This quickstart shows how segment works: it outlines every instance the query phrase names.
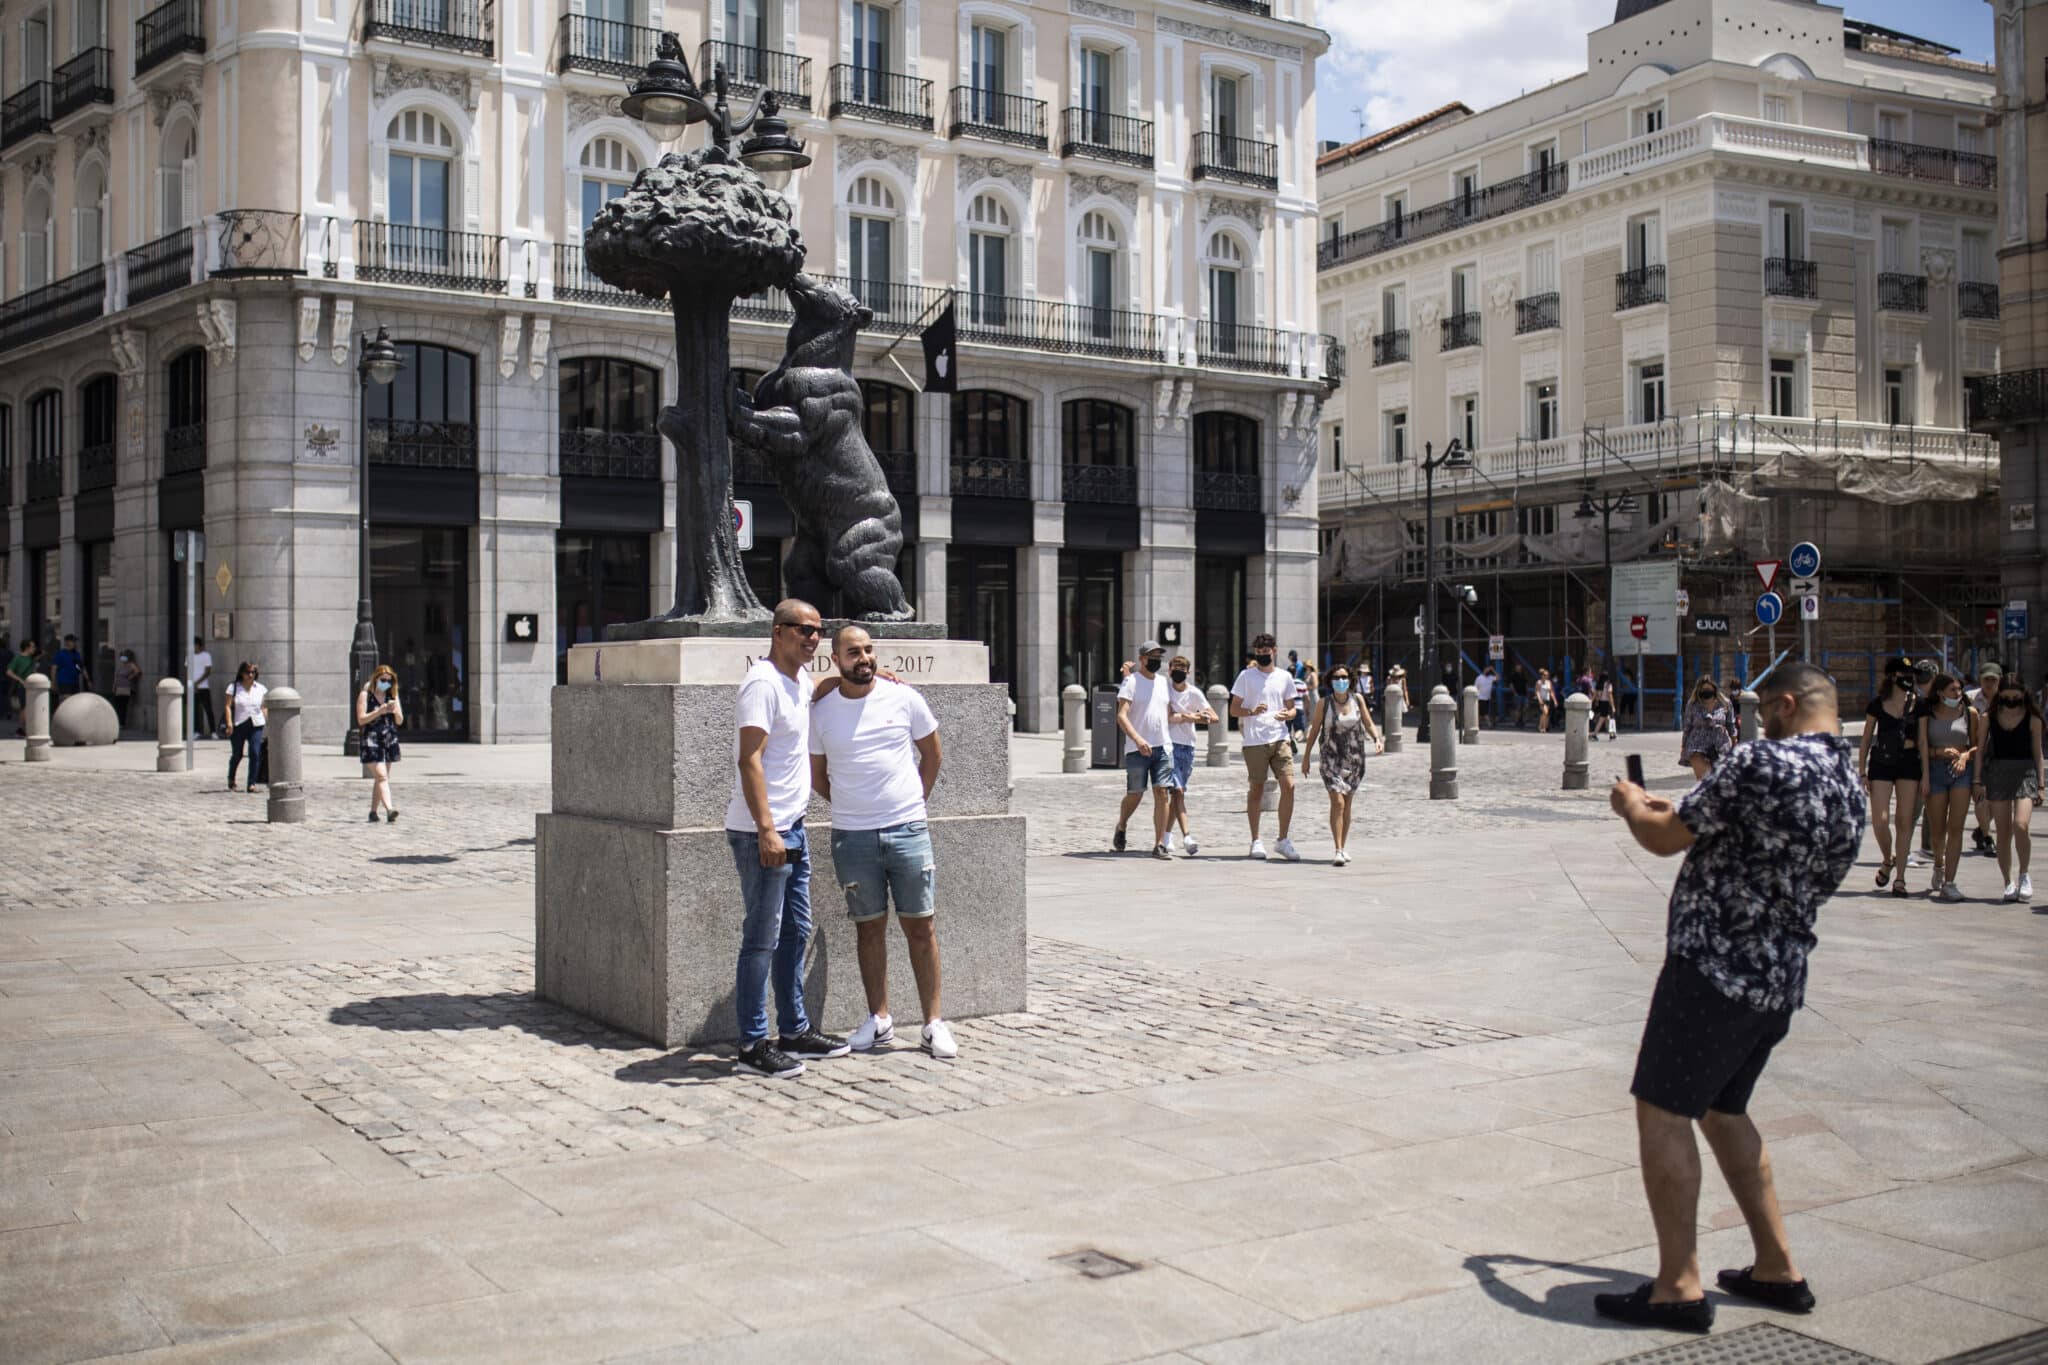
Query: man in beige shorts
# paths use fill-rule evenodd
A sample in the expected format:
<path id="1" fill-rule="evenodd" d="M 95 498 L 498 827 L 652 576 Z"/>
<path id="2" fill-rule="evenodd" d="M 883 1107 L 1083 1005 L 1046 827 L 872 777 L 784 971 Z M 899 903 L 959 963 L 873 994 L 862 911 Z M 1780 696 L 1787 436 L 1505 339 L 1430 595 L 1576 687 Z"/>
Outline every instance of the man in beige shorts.
<path id="1" fill-rule="evenodd" d="M 1275 639 L 1271 634 L 1261 634 L 1253 640 L 1253 664 L 1241 672 L 1232 689 L 1229 715 L 1239 720 L 1248 776 L 1247 817 L 1251 835 L 1250 858 L 1263 859 L 1268 856 L 1260 839 L 1261 807 L 1264 786 L 1269 777 L 1279 784 L 1278 835 L 1273 853 L 1286 861 L 1300 861 L 1300 856 L 1288 836 L 1293 811 L 1295 762 L 1288 726 L 1296 711 L 1290 697 L 1293 678 L 1274 664 Z"/>

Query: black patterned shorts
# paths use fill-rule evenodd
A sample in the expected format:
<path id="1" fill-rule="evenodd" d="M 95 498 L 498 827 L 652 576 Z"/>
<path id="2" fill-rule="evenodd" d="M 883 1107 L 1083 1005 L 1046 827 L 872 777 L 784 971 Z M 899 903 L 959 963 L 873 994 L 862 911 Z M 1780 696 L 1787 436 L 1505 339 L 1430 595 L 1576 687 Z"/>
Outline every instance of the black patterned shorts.
<path id="1" fill-rule="evenodd" d="M 1791 1011 L 1759 1012 L 1723 994 L 1694 964 L 1681 957 L 1667 956 L 1653 993 L 1631 1088 L 1633 1096 L 1666 1111 L 1698 1120 L 1710 1110 L 1725 1114 L 1742 1115 L 1773 1048 L 1790 1032 Z"/>

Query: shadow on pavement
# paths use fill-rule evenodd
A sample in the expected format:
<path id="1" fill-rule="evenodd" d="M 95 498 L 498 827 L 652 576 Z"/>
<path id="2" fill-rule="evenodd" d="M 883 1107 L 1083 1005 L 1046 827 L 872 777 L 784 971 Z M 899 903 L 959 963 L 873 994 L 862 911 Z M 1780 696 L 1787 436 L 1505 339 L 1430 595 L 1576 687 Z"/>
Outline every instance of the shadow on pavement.
<path id="1" fill-rule="evenodd" d="M 1466 1257 L 1465 1266 L 1490 1298 L 1524 1315 L 1603 1329 L 1636 1330 L 1597 1315 L 1593 1303 L 1594 1295 L 1632 1290 L 1647 1277 L 1637 1272 L 1509 1254 L 1477 1254 Z M 1524 1267 L 1557 1270 L 1588 1278 L 1552 1287 L 1540 1298 L 1516 1288 L 1512 1282 L 1499 1279 L 1503 1267 Z"/>
<path id="2" fill-rule="evenodd" d="M 406 854 L 404 855 L 387 855 L 369 859 L 373 863 L 389 865 L 437 865 L 457 862 L 457 854 Z"/>
<path id="3" fill-rule="evenodd" d="M 515 1029 L 557 1044 L 603 1050 L 638 1051 L 650 1046 L 644 1041 L 538 999 L 532 992 L 504 992 L 460 995 L 444 993 L 377 997 L 333 1008 L 328 1017 L 330 1024 L 404 1032 Z"/>

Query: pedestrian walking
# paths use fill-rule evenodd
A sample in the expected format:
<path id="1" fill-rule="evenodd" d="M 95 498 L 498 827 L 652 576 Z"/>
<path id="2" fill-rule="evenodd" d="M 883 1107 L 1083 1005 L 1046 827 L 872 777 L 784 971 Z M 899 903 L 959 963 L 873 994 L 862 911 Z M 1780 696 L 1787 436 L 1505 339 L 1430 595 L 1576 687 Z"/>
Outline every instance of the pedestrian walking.
<path id="1" fill-rule="evenodd" d="M 924 697 L 908 684 L 878 677 L 874 645 L 868 630 L 848 624 L 835 637 L 832 654 L 839 673 L 820 682 L 813 695 L 808 744 L 812 790 L 832 805 L 831 849 L 833 864 L 856 935 L 857 960 L 870 1013 L 846 1042 L 851 1051 L 866 1052 L 894 1041 L 894 1028 L 887 987 L 887 920 L 892 901 L 906 945 L 922 1010 L 921 1047 L 936 1059 L 957 1058 L 957 1043 L 940 1013 L 940 959 L 935 930 L 936 894 L 935 861 L 928 823 L 928 802 L 940 771 L 942 757 L 938 723 Z"/>
<path id="2" fill-rule="evenodd" d="M 2001 665 L 1987 658 L 1979 664 L 1977 672 L 1978 685 L 1966 692 L 1966 698 L 1978 715 L 1981 723 L 1988 723 L 1993 699 L 2004 675 Z M 1975 852 L 1988 856 L 1994 853 L 1993 825 L 1989 800 L 1979 792 L 1974 802 L 1975 824 L 1972 841 Z"/>
<path id="3" fill-rule="evenodd" d="M 1538 733 L 1548 733 L 1553 712 L 1557 709 L 1558 701 L 1555 685 L 1547 668 L 1539 668 L 1534 695 L 1538 713 Z"/>
<path id="4" fill-rule="evenodd" d="M 62 699 L 78 693 L 91 685 L 90 676 L 78 647 L 76 635 L 66 635 L 52 660 L 52 674 L 58 699 Z"/>
<path id="5" fill-rule="evenodd" d="M 1593 695 L 1593 734 L 1596 739 L 1604 727 L 1606 735 L 1611 741 L 1619 738 L 1616 717 L 1616 687 L 1612 675 L 1603 671 L 1598 677 Z"/>
<path id="6" fill-rule="evenodd" d="M 1919 719 L 1919 746 L 1923 767 L 1923 781 L 1933 842 L 1929 898 L 1953 902 L 1965 899 L 1956 882 L 1981 730 L 1977 712 L 1966 704 L 1961 680 L 1943 673 L 1934 679 L 1932 703 L 1923 707 Z"/>
<path id="7" fill-rule="evenodd" d="M 739 1029 L 738 1070 L 785 1079 L 802 1073 L 806 1060 L 845 1056 L 849 1043 L 817 1030 L 805 1012 L 802 969 L 811 933 L 810 864 L 804 820 L 812 792 L 809 737 L 812 696 L 801 679 L 819 648 L 823 625 L 817 609 L 799 599 L 786 599 L 774 609 L 769 654 L 751 665 L 740 686 L 736 703 L 735 769 L 725 825 L 743 902 L 743 926 L 737 965 L 735 998 Z M 776 997 L 779 1038 L 769 1039 L 768 996 L 771 984 Z"/>
<path id="8" fill-rule="evenodd" d="M 1499 682 L 1498 673 L 1490 662 L 1475 679 L 1474 685 L 1478 704 L 1478 720 L 1482 726 L 1487 725 L 1492 711 Z"/>
<path id="9" fill-rule="evenodd" d="M 195 636 L 192 645 L 192 652 L 188 657 L 188 685 L 192 691 L 192 724 L 196 737 L 218 738 L 219 727 L 215 716 L 211 687 L 213 660 L 202 639 Z"/>
<path id="10" fill-rule="evenodd" d="M 1684 711 L 1680 761 L 1691 768 L 1697 781 L 1704 780 L 1710 770 L 1734 745 L 1737 724 L 1726 700 L 1710 677 L 1700 679 Z"/>
<path id="11" fill-rule="evenodd" d="M 1294 801 L 1295 758 L 1288 731 L 1292 716 L 1290 701 L 1293 678 L 1274 664 L 1275 639 L 1271 634 L 1261 634 L 1253 640 L 1252 664 L 1240 673 L 1232 689 L 1229 715 L 1239 720 L 1248 781 L 1246 813 L 1251 836 L 1248 856 L 1256 860 L 1268 857 L 1260 837 L 1261 811 L 1264 786 L 1269 777 L 1278 784 L 1278 835 L 1273 851 L 1282 861 L 1299 862 L 1301 857 L 1289 837 Z"/>
<path id="12" fill-rule="evenodd" d="M 1396 663 L 1388 670 L 1387 685 L 1393 688 L 1402 700 L 1404 717 L 1413 715 L 1413 703 L 1407 684 L 1405 667 Z"/>
<path id="13" fill-rule="evenodd" d="M 1168 664 L 1168 677 L 1171 685 L 1168 697 L 1169 721 L 1168 731 L 1172 755 L 1173 783 L 1170 799 L 1169 825 L 1165 841 L 1169 852 L 1173 851 L 1177 828 L 1183 849 L 1190 856 L 1199 853 L 1198 844 L 1188 822 L 1186 799 L 1195 765 L 1197 725 L 1221 723 L 1201 690 L 1190 684 L 1191 662 L 1186 656 L 1175 656 Z"/>
<path id="14" fill-rule="evenodd" d="M 1291 737 L 1296 740 L 1298 750 L 1305 753 L 1305 747 L 1297 742 L 1306 734 L 1308 713 L 1312 709 L 1316 691 L 1316 672 L 1313 666 L 1297 662 L 1290 669 L 1292 680 L 1289 690 L 1288 702 L 1292 712 L 1288 725 Z M 1295 657 L 1290 653 L 1291 660 Z"/>
<path id="15" fill-rule="evenodd" d="M 2048 789 L 2048 774 L 2043 771 L 2043 717 L 2019 679 L 2001 675 L 1977 757 L 1976 786 L 1988 803 L 1996 833 L 1996 849 L 2006 902 L 2030 901 L 2033 890 L 2029 873 L 2031 847 L 2030 824 L 2032 812 Z"/>
<path id="16" fill-rule="evenodd" d="M 1919 823 L 1919 846 L 1907 856 L 1906 867 L 1928 867 L 1934 863 L 1933 821 L 1929 790 L 1924 775 L 1924 760 Z M 1923 712 L 1934 705 L 1934 682 L 1941 672 L 1932 659 L 1923 659 L 1913 663 L 1913 671 L 1917 710 Z"/>
<path id="17" fill-rule="evenodd" d="M 1116 723 L 1123 740 L 1122 760 L 1128 788 L 1122 800 L 1112 842 L 1114 851 L 1121 853 L 1127 848 L 1127 824 L 1148 789 L 1152 792 L 1154 837 L 1152 855 L 1159 859 L 1171 858 L 1166 845 L 1173 786 L 1173 769 L 1169 724 L 1169 681 L 1160 675 L 1164 662 L 1163 646 L 1149 639 L 1139 646 L 1138 669 L 1123 679 L 1117 692 Z"/>
<path id="18" fill-rule="evenodd" d="M 260 781 L 267 717 L 267 689 L 259 680 L 254 663 L 243 660 L 225 694 L 226 712 L 230 729 L 231 747 L 228 771 L 228 790 L 236 791 L 236 777 L 246 749 L 249 760 L 249 790 L 253 791 Z"/>
<path id="19" fill-rule="evenodd" d="M 1919 747 L 1919 710 L 1909 664 L 1899 659 L 1900 670 L 1888 671 L 1878 694 L 1867 706 L 1858 760 L 1881 857 L 1875 886 L 1882 891 L 1890 879 L 1894 896 L 1907 896 L 1906 858 L 1910 850 L 1919 807 L 1923 769 Z"/>
<path id="20" fill-rule="evenodd" d="M 32 637 L 23 637 L 19 643 L 19 647 L 7 666 L 7 686 L 17 718 L 16 737 L 23 736 L 26 716 L 26 679 L 37 671 L 40 646 Z"/>
<path id="21" fill-rule="evenodd" d="M 1700 1165 L 1693 1124 L 1704 1133 L 1749 1228 L 1755 1261 L 1717 1276 L 1722 1291 L 1787 1311 L 1807 1313 L 1816 1301 L 1793 1259 L 1765 1145 L 1746 1109 L 1755 1084 L 1804 1000 L 1817 911 L 1854 865 L 1869 811 L 1839 727 L 1836 686 L 1819 667 L 1797 661 L 1777 667 L 1759 686 L 1761 740 L 1739 747 L 1676 805 L 1625 781 L 1614 784 L 1610 802 L 1643 849 L 1660 856 L 1686 854 L 1669 901 L 1667 953 L 1649 1008 L 1632 1082 L 1642 1174 L 1659 1246 L 1657 1275 L 1631 1292 L 1595 1296 L 1598 1314 L 1633 1325 L 1706 1333 L 1715 1310 L 1704 1294 L 1697 1254 Z"/>
<path id="22" fill-rule="evenodd" d="M 380 807 L 384 810 L 387 823 L 395 823 L 399 813 L 391 801 L 391 769 L 400 759 L 399 729 L 405 724 L 405 714 L 397 690 L 397 675 L 389 665 L 380 664 L 355 700 L 355 718 L 359 731 L 359 756 L 361 763 L 369 769 L 373 779 L 372 794 L 368 817 L 369 823 L 376 823 Z"/>
<path id="23" fill-rule="evenodd" d="M 114 680 L 114 702 L 119 726 L 125 730 L 128 723 L 129 713 L 134 695 L 141 684 L 142 672 L 131 650 L 122 650 L 117 659 Z"/>
<path id="24" fill-rule="evenodd" d="M 1333 866 L 1345 866 L 1350 860 L 1347 845 L 1355 794 L 1363 786 L 1368 748 L 1377 755 L 1383 748 L 1381 735 L 1364 700 L 1350 691 L 1351 679 L 1348 670 L 1340 664 L 1331 675 L 1331 694 L 1316 704 L 1316 713 L 1304 746 L 1303 771 L 1305 777 L 1320 758 L 1323 782 L 1330 800 L 1329 823 L 1335 847 Z"/>

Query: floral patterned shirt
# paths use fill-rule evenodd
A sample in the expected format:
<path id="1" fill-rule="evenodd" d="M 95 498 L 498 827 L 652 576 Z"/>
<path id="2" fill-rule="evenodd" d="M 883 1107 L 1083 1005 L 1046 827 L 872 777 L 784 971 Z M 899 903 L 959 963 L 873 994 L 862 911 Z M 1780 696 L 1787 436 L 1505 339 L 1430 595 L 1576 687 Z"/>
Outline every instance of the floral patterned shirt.
<path id="1" fill-rule="evenodd" d="M 1678 814 L 1697 841 L 1687 855 L 1671 896 L 1667 951 L 1694 964 L 1723 994 L 1760 1012 L 1791 1011 L 1803 1005 L 1808 955 L 1816 941 L 1813 929 L 1820 904 L 1837 891 L 1853 864 L 1869 820 L 1868 804 L 1848 742 L 1836 734 L 1803 734 L 1780 740 L 1762 739 L 1736 747 L 1678 806 Z"/>

